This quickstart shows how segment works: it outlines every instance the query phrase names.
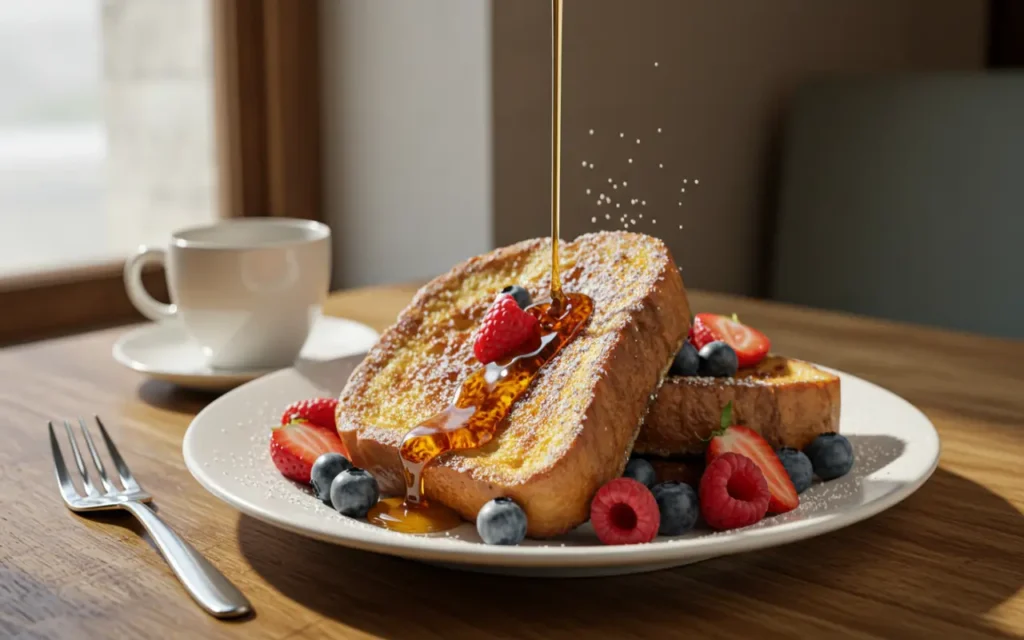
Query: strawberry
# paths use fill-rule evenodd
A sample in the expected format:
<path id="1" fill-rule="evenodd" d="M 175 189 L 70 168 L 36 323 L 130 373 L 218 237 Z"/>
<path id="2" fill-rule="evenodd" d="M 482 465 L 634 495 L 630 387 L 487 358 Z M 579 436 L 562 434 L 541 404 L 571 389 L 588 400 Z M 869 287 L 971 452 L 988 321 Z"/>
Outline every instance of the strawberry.
<path id="1" fill-rule="evenodd" d="M 519 307 L 513 296 L 501 293 L 488 311 L 477 334 L 474 346 L 474 354 L 481 363 L 486 364 L 539 347 L 540 327 L 537 318 Z"/>
<path id="2" fill-rule="evenodd" d="M 799 506 L 799 498 L 792 481 L 775 452 L 759 433 L 745 426 L 732 425 L 732 402 L 730 401 L 722 411 L 720 429 L 715 432 L 709 443 L 706 455 L 708 465 L 724 454 L 729 453 L 741 454 L 753 461 L 761 471 L 766 479 L 771 498 L 768 507 L 768 512 L 777 514 L 788 512 Z"/>
<path id="3" fill-rule="evenodd" d="M 699 502 L 701 513 L 706 523 L 714 529 L 723 530 L 749 526 L 761 520 L 765 515 L 770 503 L 770 494 L 764 475 L 752 460 L 740 454 L 727 452 L 716 458 L 706 469 L 701 479 L 699 491 Z"/>
<path id="4" fill-rule="evenodd" d="M 737 354 L 739 368 L 754 366 L 766 357 L 771 347 L 769 338 L 759 331 L 739 322 L 735 315 L 731 318 L 709 313 L 700 313 L 695 316 L 691 329 L 691 342 L 699 350 L 707 344 L 716 341 L 723 341 L 730 345 Z"/>
<path id="5" fill-rule="evenodd" d="M 282 416 L 281 421 L 282 425 L 297 421 L 305 421 L 333 432 L 336 428 L 335 414 L 338 402 L 335 398 L 320 397 L 293 402 L 287 407 Z"/>
<path id="6" fill-rule="evenodd" d="M 652 493 L 645 485 L 631 478 L 619 477 L 602 486 L 593 499 L 591 505 L 590 520 L 596 534 L 602 543 L 610 545 L 621 544 L 633 544 L 649 542 L 654 539 L 660 526 L 660 513 L 657 502 Z"/>
<path id="7" fill-rule="evenodd" d="M 270 441 L 270 455 L 277 469 L 287 478 L 306 484 L 310 483 L 312 465 L 322 453 L 333 452 L 345 455 L 345 451 L 339 438 L 335 432 L 304 422 L 292 422 L 273 429 Z"/>

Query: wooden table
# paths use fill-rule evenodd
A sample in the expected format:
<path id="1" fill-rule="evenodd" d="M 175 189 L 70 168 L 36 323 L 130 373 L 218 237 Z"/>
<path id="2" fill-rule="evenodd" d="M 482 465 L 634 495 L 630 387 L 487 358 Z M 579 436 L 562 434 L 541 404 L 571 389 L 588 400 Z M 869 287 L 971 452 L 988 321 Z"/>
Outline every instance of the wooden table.
<path id="1" fill-rule="evenodd" d="M 1024 343 L 982 338 L 716 295 L 693 293 L 691 303 L 699 310 L 733 312 L 769 333 L 779 352 L 832 365 L 888 387 L 920 407 L 937 426 L 944 444 L 940 468 L 926 485 L 900 505 L 865 522 L 810 541 L 651 574 L 618 578 L 547 581 L 460 573 L 312 541 L 246 518 L 205 492 L 188 474 L 181 459 L 181 439 L 193 415 L 213 398 L 142 378 L 114 363 L 109 351 L 121 328 L 0 351 L 0 638 L 98 637 L 130 638 L 569 637 L 728 637 L 933 638 L 1024 637 Z M 242 588 L 257 609 L 253 619 L 219 623 L 196 608 L 128 515 L 86 520 L 67 511 L 58 497 L 45 435 L 46 420 L 95 413 L 103 415 L 123 453 L 153 495 L 164 518 Z M 414 292 L 411 287 L 388 287 L 334 295 L 327 311 L 385 328 Z"/>

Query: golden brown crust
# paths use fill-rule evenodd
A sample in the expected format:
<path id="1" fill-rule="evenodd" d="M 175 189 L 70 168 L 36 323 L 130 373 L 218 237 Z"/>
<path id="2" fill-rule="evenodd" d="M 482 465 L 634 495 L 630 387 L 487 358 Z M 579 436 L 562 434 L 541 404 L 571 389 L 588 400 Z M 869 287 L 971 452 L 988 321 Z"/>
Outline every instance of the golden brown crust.
<path id="1" fill-rule="evenodd" d="M 424 475 L 427 498 L 449 505 L 470 521 L 489 499 L 502 495 L 514 498 L 526 510 L 530 537 L 548 537 L 568 531 L 587 519 L 591 497 L 602 484 L 621 474 L 649 404 L 672 357 L 685 338 L 690 318 L 685 288 L 670 253 L 660 240 L 636 233 L 601 232 L 560 244 L 564 290 L 585 293 L 594 299 L 595 311 L 580 335 L 537 375 L 531 386 L 515 404 L 492 441 L 480 449 L 448 453 L 426 468 Z M 543 297 L 549 286 L 550 240 L 529 240 L 469 260 L 425 286 L 354 372 L 339 400 L 338 430 L 355 463 L 375 473 L 384 491 L 397 494 L 403 487 L 397 448 L 406 431 L 450 403 L 461 380 L 479 365 L 471 355 L 474 331 L 499 290 L 512 282 L 526 287 L 535 298 Z"/>
<path id="2" fill-rule="evenodd" d="M 676 456 L 702 453 L 706 447 L 706 441 L 719 425 L 721 411 L 727 402 L 733 401 L 734 423 L 745 425 L 759 432 L 774 447 L 788 446 L 803 450 L 819 433 L 838 432 L 841 403 L 839 378 L 802 361 L 771 355 L 754 370 L 744 371 L 737 378 L 671 377 L 666 380 L 652 406 L 635 444 L 634 453 L 661 456 Z"/>

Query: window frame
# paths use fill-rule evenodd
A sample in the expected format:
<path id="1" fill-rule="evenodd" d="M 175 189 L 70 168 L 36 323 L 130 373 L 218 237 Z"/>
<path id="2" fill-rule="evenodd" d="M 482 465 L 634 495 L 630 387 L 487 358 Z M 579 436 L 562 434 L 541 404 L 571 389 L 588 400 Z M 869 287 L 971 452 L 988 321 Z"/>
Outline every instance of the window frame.
<path id="1" fill-rule="evenodd" d="M 211 0 L 211 16 L 218 185 L 218 212 L 221 217 L 274 216 L 323 219 L 318 2 L 287 0 Z M 123 259 L 78 266 L 69 266 L 0 278 L 0 346 L 96 328 L 143 320 L 127 298 L 122 279 Z M 148 290 L 159 299 L 167 301 L 167 286 L 161 271 L 150 269 L 143 276 Z"/>

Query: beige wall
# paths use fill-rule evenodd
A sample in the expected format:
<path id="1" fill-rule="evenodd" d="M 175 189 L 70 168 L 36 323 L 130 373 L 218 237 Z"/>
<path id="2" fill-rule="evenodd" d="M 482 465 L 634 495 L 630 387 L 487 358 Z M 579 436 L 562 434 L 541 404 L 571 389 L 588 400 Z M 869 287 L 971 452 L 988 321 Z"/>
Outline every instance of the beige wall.
<path id="1" fill-rule="evenodd" d="M 345 287 L 415 280 L 445 272 L 454 264 L 490 248 L 492 238 L 490 62 L 489 3 L 472 0 L 322 0 L 321 13 L 324 100 L 325 210 L 335 236 L 334 286 Z"/>
<path id="2" fill-rule="evenodd" d="M 629 228 L 661 236 L 670 244 L 688 286 L 750 294 L 759 292 L 770 230 L 772 157 L 780 117 L 794 88 L 808 78 L 831 73 L 980 68 L 984 59 L 987 3 L 980 0 L 733 0 L 566 0 L 565 123 L 563 238 L 601 228 L 622 228 L 617 217 L 629 208 L 645 215 Z M 547 233 L 549 221 L 549 0 L 495 0 L 493 8 L 494 189 L 495 241 L 498 245 Z M 621 209 L 595 205 L 600 192 L 622 201 Z M 629 207 L 631 197 L 647 200 L 647 207 Z M 629 186 L 610 190 L 607 178 Z M 582 168 L 584 159 L 596 168 Z"/>

